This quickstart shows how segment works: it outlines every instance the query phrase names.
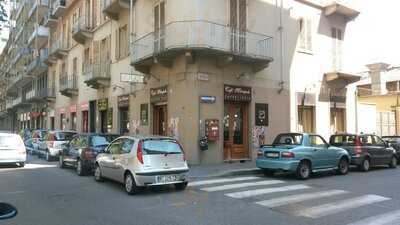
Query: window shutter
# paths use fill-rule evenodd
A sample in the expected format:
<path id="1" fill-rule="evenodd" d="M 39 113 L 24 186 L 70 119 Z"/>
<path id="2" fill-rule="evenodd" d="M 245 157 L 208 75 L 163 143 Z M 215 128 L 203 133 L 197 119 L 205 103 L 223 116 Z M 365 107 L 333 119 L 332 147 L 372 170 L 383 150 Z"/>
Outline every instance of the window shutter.
<path id="1" fill-rule="evenodd" d="M 120 59 L 120 40 L 119 33 L 120 31 L 118 27 L 115 32 L 116 33 L 115 38 L 116 43 L 115 48 L 115 58 L 116 60 Z"/>
<path id="2" fill-rule="evenodd" d="M 230 0 L 230 26 L 236 28 L 237 26 L 237 0 Z"/>
<path id="3" fill-rule="evenodd" d="M 111 58 L 111 35 L 109 35 L 108 37 L 107 35 L 106 43 L 107 51 L 106 49 L 107 54 L 106 58 L 107 62 L 105 63 L 109 63 L 109 62 Z"/>
<path id="4" fill-rule="evenodd" d="M 239 0 L 239 29 L 242 31 L 246 31 L 247 27 L 247 11 L 246 0 Z"/>
<path id="5" fill-rule="evenodd" d="M 306 27 L 307 31 L 307 50 L 312 50 L 312 26 L 311 19 L 307 19 L 307 29 Z"/>

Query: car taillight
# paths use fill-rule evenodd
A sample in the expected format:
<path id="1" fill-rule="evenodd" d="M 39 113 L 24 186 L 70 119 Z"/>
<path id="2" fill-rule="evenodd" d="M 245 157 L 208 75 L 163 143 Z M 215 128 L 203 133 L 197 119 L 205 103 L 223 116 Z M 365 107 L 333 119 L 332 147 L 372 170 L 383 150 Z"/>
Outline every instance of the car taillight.
<path id="1" fill-rule="evenodd" d="M 359 137 L 358 136 L 355 140 L 355 153 L 357 154 L 361 154 L 362 152 L 361 142 Z"/>
<path id="2" fill-rule="evenodd" d="M 183 160 L 186 161 L 186 155 L 184 150 L 182 146 L 179 142 L 175 141 L 176 144 L 178 144 L 182 152 L 183 156 Z"/>
<path id="3" fill-rule="evenodd" d="M 295 156 L 293 152 L 282 152 L 281 155 L 282 158 L 294 158 Z"/>
<path id="4" fill-rule="evenodd" d="M 263 151 L 262 150 L 258 150 L 257 155 L 258 157 L 263 156 Z"/>
<path id="5" fill-rule="evenodd" d="M 138 144 L 137 151 L 137 158 L 140 163 L 143 164 L 143 152 L 142 148 L 143 146 L 143 142 L 141 139 Z"/>

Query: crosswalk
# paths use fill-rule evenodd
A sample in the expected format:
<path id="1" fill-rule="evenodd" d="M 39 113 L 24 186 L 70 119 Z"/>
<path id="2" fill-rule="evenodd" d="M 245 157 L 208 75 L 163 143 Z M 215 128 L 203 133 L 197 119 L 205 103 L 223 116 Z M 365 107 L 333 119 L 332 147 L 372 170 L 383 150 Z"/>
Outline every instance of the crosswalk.
<path id="1" fill-rule="evenodd" d="M 288 214 L 294 216 L 316 219 L 357 209 L 363 207 L 388 201 L 392 199 L 387 197 L 373 194 L 359 195 L 346 190 L 333 189 L 329 190 L 320 190 L 323 188 L 315 187 L 297 182 L 293 182 L 254 176 L 244 176 L 240 177 L 213 179 L 190 182 L 189 187 L 206 192 L 220 194 L 226 197 L 237 199 L 247 199 L 257 205 Z M 375 216 L 347 224 L 348 225 L 379 225 L 400 224 L 400 210 L 396 210 Z"/>

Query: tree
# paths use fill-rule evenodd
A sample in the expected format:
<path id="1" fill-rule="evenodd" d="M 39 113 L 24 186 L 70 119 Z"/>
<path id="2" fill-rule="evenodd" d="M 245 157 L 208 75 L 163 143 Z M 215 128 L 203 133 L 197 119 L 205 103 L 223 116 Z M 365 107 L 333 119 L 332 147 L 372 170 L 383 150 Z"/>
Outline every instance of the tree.
<path id="1" fill-rule="evenodd" d="M 6 0 L 0 0 L 0 30 L 2 29 L 8 20 L 8 18 L 7 13 L 5 8 L 5 4 L 7 4 Z"/>

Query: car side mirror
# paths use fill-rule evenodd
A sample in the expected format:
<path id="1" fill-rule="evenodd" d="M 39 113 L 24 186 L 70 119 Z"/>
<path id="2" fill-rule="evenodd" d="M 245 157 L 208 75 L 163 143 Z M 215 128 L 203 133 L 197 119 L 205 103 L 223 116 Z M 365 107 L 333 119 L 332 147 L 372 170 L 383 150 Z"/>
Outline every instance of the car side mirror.
<path id="1" fill-rule="evenodd" d="M 13 206 L 7 203 L 0 203 L 0 220 L 3 220 L 12 218 L 16 216 L 17 214 L 17 209 Z"/>

